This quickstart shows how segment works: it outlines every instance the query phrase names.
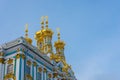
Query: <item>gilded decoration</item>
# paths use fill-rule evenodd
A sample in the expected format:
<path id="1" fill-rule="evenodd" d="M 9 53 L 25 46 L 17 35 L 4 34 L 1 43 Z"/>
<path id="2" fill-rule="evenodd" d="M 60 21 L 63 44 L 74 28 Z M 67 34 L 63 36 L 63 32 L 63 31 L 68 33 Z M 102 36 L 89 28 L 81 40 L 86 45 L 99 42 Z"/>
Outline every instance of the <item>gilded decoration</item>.
<path id="1" fill-rule="evenodd" d="M 42 68 L 40 66 L 38 69 L 39 72 L 42 72 Z"/>
<path id="2" fill-rule="evenodd" d="M 20 50 L 20 48 L 18 48 L 17 51 L 18 53 Z"/>
<path id="3" fill-rule="evenodd" d="M 16 55 L 16 59 L 20 59 L 18 58 L 22 57 L 22 59 L 25 59 L 25 55 L 24 54 L 20 54 L 20 53 Z"/>
<path id="4" fill-rule="evenodd" d="M 28 37 L 28 24 L 26 24 L 25 35 L 25 40 L 30 44 L 32 44 L 32 39 Z"/>
<path id="5" fill-rule="evenodd" d="M 0 63 L 4 63 L 4 58 L 0 58 Z"/>
<path id="6" fill-rule="evenodd" d="M 14 80 L 16 80 L 16 76 L 15 78 L 14 74 L 10 73 L 8 74 L 7 74 L 4 76 L 4 80 L 7 80 L 11 78 Z"/>
<path id="7" fill-rule="evenodd" d="M 25 55 L 23 54 L 21 54 L 23 60 L 24 58 L 25 60 Z"/>
<path id="8" fill-rule="evenodd" d="M 57 54 L 51 53 L 50 58 L 52 60 L 57 61 L 55 62 L 59 62 L 64 58 L 62 57 Z"/>
<path id="9" fill-rule="evenodd" d="M 36 66 L 38 64 L 35 62 L 33 62 L 33 65 Z"/>
<path id="10" fill-rule="evenodd" d="M 57 28 L 57 33 L 58 31 L 57 37 L 58 35 L 58 42 L 57 40 L 54 44 L 54 46 L 57 50 L 59 48 L 63 48 L 64 50 L 65 42 L 60 40 L 60 30 L 61 29 Z"/>
<path id="11" fill-rule="evenodd" d="M 26 74 L 26 78 L 30 80 L 33 80 L 31 75 L 30 74 Z"/>
<path id="12" fill-rule="evenodd" d="M 72 67 L 68 65 L 65 60 L 62 60 L 62 61 L 64 65 L 64 68 L 63 66 L 62 71 L 68 73 L 68 69 L 70 69 Z"/>
<path id="13" fill-rule="evenodd" d="M 54 78 L 58 80 L 75 80 L 74 72 L 72 70 L 70 65 L 68 65 L 65 59 L 64 53 L 65 45 L 66 45 L 64 41 L 61 40 L 60 33 L 59 29 L 57 29 L 57 41 L 54 42 L 54 46 L 52 43 L 52 37 L 54 33 L 48 26 L 48 18 L 47 16 L 43 16 L 42 18 L 41 25 L 41 30 L 39 30 L 35 33 L 34 37 L 37 43 L 37 46 L 32 45 L 32 40 L 28 35 L 28 24 L 26 24 L 25 34 L 24 38 L 22 37 L 19 38 L 11 43 L 11 42 L 7 45 L 3 45 L 6 47 L 1 49 L 1 51 L 7 52 L 7 51 L 11 51 L 12 49 L 16 49 L 16 53 L 8 52 L 11 53 L 13 54 L 9 54 L 11 58 L 5 61 L 8 63 L 8 65 L 5 65 L 5 66 L 8 70 L 7 69 L 7 73 L 10 73 L 4 76 L 4 80 L 10 80 L 8 79 L 16 80 L 17 77 L 15 75 L 16 71 L 13 69 L 18 69 L 19 66 L 15 65 L 17 64 L 13 65 L 14 61 L 14 57 L 18 60 L 23 60 L 25 59 L 25 65 L 27 66 L 20 66 L 21 67 L 20 71 L 24 69 L 25 70 L 26 70 L 24 74 L 18 74 L 21 75 L 21 76 L 21 80 L 23 76 L 22 75 L 24 75 L 24 79 L 33 80 L 32 74 L 31 76 L 30 74 L 32 69 L 32 73 L 33 72 L 39 75 L 35 77 L 37 78 L 43 74 L 46 74 L 44 79 L 48 78 L 49 79 L 54 79 Z M 7 58 L 5 57 L 3 52 L 0 52 L 0 64 L 2 64 L 1 66 L 4 66 L 5 60 L 4 59 L 3 57 Z M 26 49 L 28 49 L 32 51 L 34 53 L 31 53 L 32 55 L 25 55 Z M 44 61 L 41 63 L 38 60 L 37 62 L 36 58 L 40 60 L 41 59 Z M 45 67 L 38 66 L 38 62 L 40 63 L 40 65 L 44 66 Z M 15 61 L 16 63 L 21 65 L 21 62 L 18 63 L 15 59 Z M 6 51 L 6 49 L 6 48 L 11 49 Z M 31 58 L 26 59 L 28 57 L 30 56 Z M 11 56 L 14 54 L 15 56 Z M 40 55 L 37 54 L 40 53 Z M 21 44 L 23 43 L 24 45 Z M 55 52 L 54 50 L 55 47 Z M 32 68 L 37 68 L 35 69 Z M 51 72 L 48 71 L 50 70 Z M 20 40 L 20 44 L 19 42 Z M 37 71 L 35 70 L 37 69 Z"/>
<path id="14" fill-rule="evenodd" d="M 47 69 L 45 68 L 42 70 L 45 72 L 47 72 Z"/>
<path id="15" fill-rule="evenodd" d="M 50 72 L 48 75 L 49 78 L 52 78 L 52 74 Z"/>
<path id="16" fill-rule="evenodd" d="M 20 54 L 17 54 L 16 57 L 16 59 L 19 59 L 20 58 Z"/>
<path id="17" fill-rule="evenodd" d="M 37 42 L 37 46 L 38 48 L 42 53 L 48 53 L 48 52 L 51 52 L 51 49 L 50 50 L 47 49 L 47 52 L 45 51 L 45 45 L 46 45 L 46 42 L 45 41 L 47 40 L 47 43 L 49 39 L 51 41 L 52 38 L 53 32 L 51 29 L 48 28 L 48 17 L 47 16 L 44 16 L 42 17 L 42 22 L 41 22 L 41 25 L 42 25 L 41 27 L 42 27 L 42 30 L 40 30 L 35 33 L 35 38 Z M 44 23 L 45 23 L 46 27 L 44 28 Z M 47 45 L 48 47 L 49 45 L 51 46 L 51 43 L 49 45 Z M 50 48 L 51 48 L 51 47 Z"/>
<path id="18" fill-rule="evenodd" d="M 31 64 L 31 61 L 28 60 L 27 63 L 30 67 Z"/>
<path id="19" fill-rule="evenodd" d="M 57 78 L 58 74 L 59 73 L 53 73 L 53 78 Z"/>
<path id="20" fill-rule="evenodd" d="M 8 64 L 12 64 L 13 63 L 13 59 L 9 59 L 7 62 Z"/>
<path id="21" fill-rule="evenodd" d="M 0 52 L 0 56 L 4 56 L 4 53 L 2 52 Z"/>

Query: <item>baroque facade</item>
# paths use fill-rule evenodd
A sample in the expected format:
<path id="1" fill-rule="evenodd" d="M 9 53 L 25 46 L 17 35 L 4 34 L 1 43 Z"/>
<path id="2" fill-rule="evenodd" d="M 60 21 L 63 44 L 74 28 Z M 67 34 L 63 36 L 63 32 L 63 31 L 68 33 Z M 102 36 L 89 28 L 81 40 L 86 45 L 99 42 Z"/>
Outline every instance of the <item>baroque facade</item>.
<path id="1" fill-rule="evenodd" d="M 34 36 L 37 44 L 37 46 L 33 46 L 32 43 L 32 39 L 28 37 L 28 25 L 26 25 L 25 36 L 26 37 L 21 37 L 16 39 L 16 40 L 0 45 L 0 80 L 76 80 L 74 73 L 70 65 L 68 64 L 67 64 L 64 53 L 65 42 L 60 39 L 60 32 L 58 31 L 57 37 L 58 35 L 58 39 L 55 43 L 54 41 L 55 52 L 53 52 L 53 48 L 52 41 L 53 32 L 48 26 L 48 17 L 42 17 L 41 24 L 41 30 L 37 31 Z"/>

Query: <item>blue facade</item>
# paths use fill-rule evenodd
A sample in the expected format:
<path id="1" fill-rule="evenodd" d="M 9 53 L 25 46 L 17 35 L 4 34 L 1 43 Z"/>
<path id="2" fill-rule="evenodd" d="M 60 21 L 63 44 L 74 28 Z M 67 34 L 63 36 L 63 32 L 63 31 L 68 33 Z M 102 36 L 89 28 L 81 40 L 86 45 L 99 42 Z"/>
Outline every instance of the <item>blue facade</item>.
<path id="1" fill-rule="evenodd" d="M 27 43 L 25 39 L 22 37 L 19 38 L 11 42 L 1 45 L 0 50 L 0 67 L 1 73 L 0 80 L 9 80 L 7 79 L 14 80 L 75 80 L 75 77 L 73 72 L 70 68 L 69 72 L 67 73 L 63 72 L 62 70 L 62 66 L 59 66 L 63 64 L 61 63 L 56 63 L 55 61 L 51 60 L 50 59 L 47 55 L 41 54 L 37 48 Z M 11 64 L 14 66 L 9 68 L 8 67 Z M 69 76 L 68 76 L 68 73 L 69 73 L 73 75 Z M 11 70 L 14 70 L 10 73 L 6 73 L 9 72 Z"/>

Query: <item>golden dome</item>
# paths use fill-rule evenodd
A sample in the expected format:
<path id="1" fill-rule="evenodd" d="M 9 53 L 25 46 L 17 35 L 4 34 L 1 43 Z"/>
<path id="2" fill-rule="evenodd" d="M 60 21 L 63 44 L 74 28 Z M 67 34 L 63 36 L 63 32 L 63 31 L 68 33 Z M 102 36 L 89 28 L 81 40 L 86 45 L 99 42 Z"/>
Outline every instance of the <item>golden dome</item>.
<path id="1" fill-rule="evenodd" d="M 65 44 L 65 42 L 61 40 L 60 39 L 60 34 L 59 29 L 57 29 L 58 31 L 58 40 L 54 43 L 54 47 L 59 48 L 64 48 Z"/>
<path id="2" fill-rule="evenodd" d="M 41 19 L 42 19 L 41 23 L 42 27 L 41 25 L 42 29 L 42 30 L 37 31 L 35 34 L 35 39 L 38 41 L 42 39 L 46 36 L 48 36 L 52 37 L 53 33 L 53 31 L 52 30 L 48 28 L 48 17 L 46 15 L 46 22 L 45 20 L 46 26 L 46 28 L 44 28 L 44 17 L 45 19 L 44 15 Z"/>
<path id="3" fill-rule="evenodd" d="M 52 37 L 53 33 L 54 32 L 50 29 L 46 27 L 42 32 L 43 34 L 43 36 L 48 36 Z"/>
<path id="4" fill-rule="evenodd" d="M 35 33 L 35 39 L 37 40 L 41 40 L 42 38 L 42 31 L 41 30 Z"/>
<path id="5" fill-rule="evenodd" d="M 53 31 L 49 28 L 48 27 L 48 16 L 44 16 L 46 17 L 46 22 L 45 20 L 46 26 L 47 27 L 42 30 L 44 36 L 48 36 L 52 37 L 53 33 Z"/>
<path id="6" fill-rule="evenodd" d="M 25 37 L 25 40 L 30 44 L 32 44 L 32 39 L 27 37 Z"/>
<path id="7" fill-rule="evenodd" d="M 64 41 L 59 40 L 54 43 L 54 47 L 59 48 L 64 48 L 65 44 Z"/>

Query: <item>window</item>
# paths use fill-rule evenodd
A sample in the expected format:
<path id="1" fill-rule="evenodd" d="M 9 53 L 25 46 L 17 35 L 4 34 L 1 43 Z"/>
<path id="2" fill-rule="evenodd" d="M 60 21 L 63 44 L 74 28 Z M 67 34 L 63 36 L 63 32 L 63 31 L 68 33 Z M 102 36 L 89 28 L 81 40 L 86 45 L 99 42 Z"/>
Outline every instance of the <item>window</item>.
<path id="1" fill-rule="evenodd" d="M 13 64 L 9 64 L 7 67 L 7 74 L 14 72 L 13 71 Z"/>
<path id="2" fill-rule="evenodd" d="M 40 43 L 40 48 L 42 48 L 42 43 Z"/>
<path id="3" fill-rule="evenodd" d="M 47 38 L 45 38 L 45 43 L 47 43 Z"/>
<path id="4" fill-rule="evenodd" d="M 40 72 L 38 72 L 37 75 L 37 80 L 41 80 L 41 76 L 42 76 Z"/>
<path id="5" fill-rule="evenodd" d="M 30 66 L 28 65 L 26 65 L 26 73 L 29 74 L 30 74 Z"/>

